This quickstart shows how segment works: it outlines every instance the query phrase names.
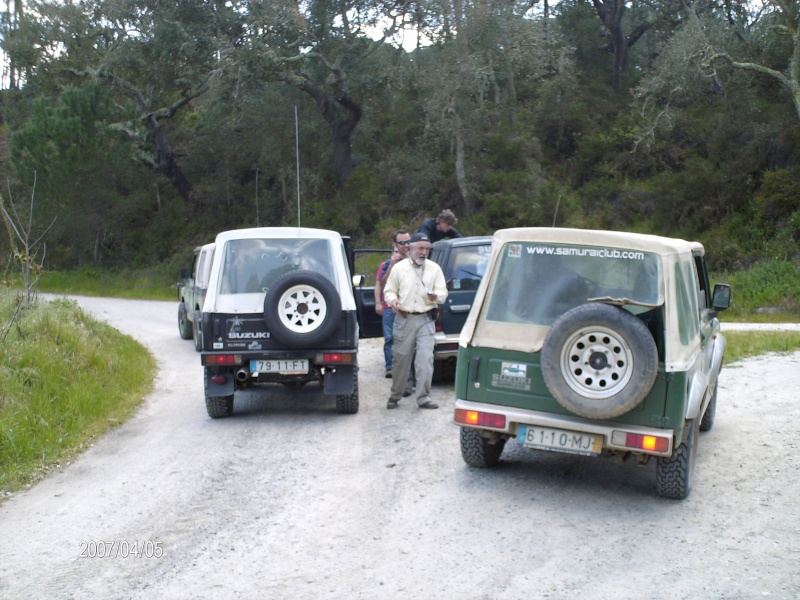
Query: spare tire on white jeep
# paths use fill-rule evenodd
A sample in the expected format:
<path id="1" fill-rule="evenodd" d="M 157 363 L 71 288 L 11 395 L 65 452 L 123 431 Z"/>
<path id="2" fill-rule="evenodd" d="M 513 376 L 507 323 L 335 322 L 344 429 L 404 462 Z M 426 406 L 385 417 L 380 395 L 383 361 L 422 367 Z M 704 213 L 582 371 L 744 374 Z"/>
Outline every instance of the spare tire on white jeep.
<path id="1" fill-rule="evenodd" d="M 320 274 L 310 271 L 291 271 L 278 277 L 269 288 L 266 294 L 264 304 L 264 317 L 268 328 L 272 335 L 288 347 L 297 348 L 312 346 L 326 340 L 337 327 L 341 310 L 341 303 L 338 292 L 332 282 Z"/>

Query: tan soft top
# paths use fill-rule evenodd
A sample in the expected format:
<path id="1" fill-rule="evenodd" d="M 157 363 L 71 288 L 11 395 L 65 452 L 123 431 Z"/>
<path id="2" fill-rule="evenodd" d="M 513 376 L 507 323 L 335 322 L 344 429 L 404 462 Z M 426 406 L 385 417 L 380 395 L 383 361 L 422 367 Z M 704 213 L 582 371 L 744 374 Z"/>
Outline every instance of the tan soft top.
<path id="1" fill-rule="evenodd" d="M 665 305 L 666 336 L 665 341 L 666 371 L 683 370 L 694 360 L 694 354 L 699 351 L 700 339 L 699 330 L 686 333 L 686 327 L 679 329 L 678 305 L 674 300 L 677 294 L 676 265 L 680 265 L 686 275 L 686 285 L 696 286 L 689 278 L 695 271 L 693 255 L 704 255 L 704 249 L 700 243 L 645 234 L 612 231 L 559 228 L 513 228 L 496 231 L 493 237 L 491 254 L 486 274 L 477 292 L 473 307 L 461 332 L 460 346 L 479 346 L 531 353 L 540 351 L 550 327 L 533 325 L 487 322 L 485 318 L 488 302 L 486 297 L 488 289 L 493 289 L 502 253 L 509 243 L 537 243 L 558 244 L 650 252 L 660 257 L 662 277 L 662 288 L 659 292 L 659 305 Z M 696 323 L 700 319 L 689 319 Z"/>

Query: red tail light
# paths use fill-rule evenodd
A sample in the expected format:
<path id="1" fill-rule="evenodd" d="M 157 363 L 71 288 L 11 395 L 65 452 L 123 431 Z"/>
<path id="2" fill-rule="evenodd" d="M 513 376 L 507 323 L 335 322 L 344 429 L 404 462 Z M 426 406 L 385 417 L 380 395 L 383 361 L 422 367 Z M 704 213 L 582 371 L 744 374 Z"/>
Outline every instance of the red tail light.
<path id="1" fill-rule="evenodd" d="M 327 363 L 328 364 L 352 364 L 354 356 L 352 353 L 324 353 L 316 355 L 315 359 L 316 363 L 321 364 Z"/>
<path id="2" fill-rule="evenodd" d="M 202 356 L 202 364 L 206 366 L 231 365 L 236 365 L 241 363 L 242 361 L 241 355 L 226 355 L 222 354 L 216 355 L 206 355 Z"/>
<path id="3" fill-rule="evenodd" d="M 489 427 L 497 429 L 505 429 L 506 425 L 506 419 L 504 415 L 461 409 L 456 409 L 455 414 L 455 422 L 467 425 Z"/>

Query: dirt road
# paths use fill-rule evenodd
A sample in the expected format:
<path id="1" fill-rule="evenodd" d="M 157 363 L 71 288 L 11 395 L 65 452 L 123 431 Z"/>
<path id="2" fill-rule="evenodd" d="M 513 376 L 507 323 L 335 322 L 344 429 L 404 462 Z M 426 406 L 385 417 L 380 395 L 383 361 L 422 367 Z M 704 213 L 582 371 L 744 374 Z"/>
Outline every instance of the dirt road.
<path id="1" fill-rule="evenodd" d="M 457 428 L 452 424 L 453 388 L 439 385 L 434 392 L 440 411 L 423 411 L 402 401 L 399 410 L 386 411 L 389 381 L 384 379 L 379 340 L 361 343 L 361 411 L 356 415 L 339 415 L 314 385 L 294 394 L 277 387 L 237 396 L 232 419 L 209 420 L 203 402 L 202 370 L 191 342 L 178 338 L 175 303 L 86 299 L 80 305 L 119 329 L 141 340 L 159 360 L 155 389 L 132 420 L 98 441 L 77 461 L 0 505 L 0 598 L 348 598 L 426 598 L 449 599 L 506 598 L 795 599 L 800 597 L 800 483 L 798 458 L 800 442 L 800 354 L 755 359 L 723 368 L 716 425 L 701 437 L 693 492 L 683 503 L 656 498 L 653 466 L 528 451 L 511 441 L 498 468 L 487 472 L 466 467 L 460 457 Z"/>

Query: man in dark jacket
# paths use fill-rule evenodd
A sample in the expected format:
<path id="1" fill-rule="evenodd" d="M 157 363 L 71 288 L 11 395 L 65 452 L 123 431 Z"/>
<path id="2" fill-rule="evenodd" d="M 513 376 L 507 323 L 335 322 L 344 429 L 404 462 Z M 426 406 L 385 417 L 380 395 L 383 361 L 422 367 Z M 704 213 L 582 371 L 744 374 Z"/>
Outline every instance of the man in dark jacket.
<path id="1" fill-rule="evenodd" d="M 444 209 L 436 219 L 427 219 L 418 228 L 415 233 L 423 233 L 427 235 L 431 243 L 433 243 L 445 238 L 459 238 L 464 237 L 452 226 L 458 221 L 452 210 Z"/>

